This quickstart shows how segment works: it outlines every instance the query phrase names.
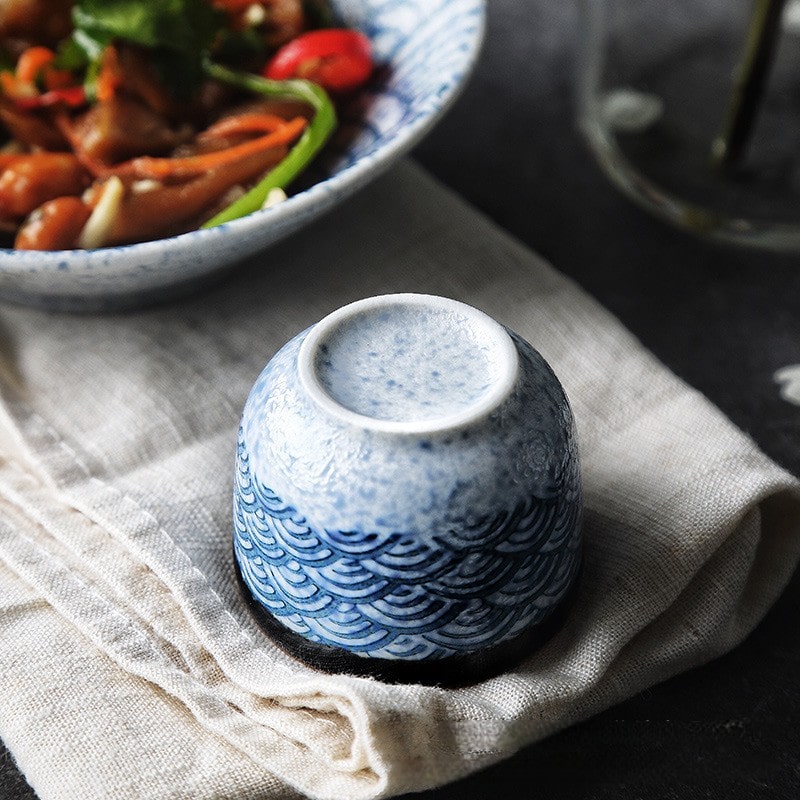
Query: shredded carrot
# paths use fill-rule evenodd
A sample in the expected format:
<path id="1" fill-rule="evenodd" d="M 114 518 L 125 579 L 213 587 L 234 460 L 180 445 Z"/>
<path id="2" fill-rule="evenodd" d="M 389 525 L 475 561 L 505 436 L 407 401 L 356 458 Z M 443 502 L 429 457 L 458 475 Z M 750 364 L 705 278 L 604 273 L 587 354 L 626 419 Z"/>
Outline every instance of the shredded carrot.
<path id="1" fill-rule="evenodd" d="M 138 178 L 148 178 L 189 177 L 224 166 L 255 153 L 289 143 L 299 136 L 308 123 L 304 117 L 297 117 L 284 123 L 279 129 L 268 134 L 222 150 L 192 156 L 173 158 L 139 157 L 103 170 L 105 175 L 132 175 Z"/>
<path id="2" fill-rule="evenodd" d="M 7 71 L 0 71 L 0 93 L 13 98 L 20 96 L 30 96 L 36 94 L 36 90 L 32 85 L 21 82 L 14 73 Z"/>
<path id="3" fill-rule="evenodd" d="M 198 135 L 197 139 L 202 140 L 206 138 L 227 136 L 234 134 L 261 131 L 271 132 L 277 130 L 286 124 L 286 120 L 278 115 L 263 113 L 244 113 L 223 118 Z"/>
<path id="4" fill-rule="evenodd" d="M 96 82 L 96 96 L 99 101 L 107 101 L 113 98 L 116 91 L 122 83 L 122 75 L 116 48 L 111 44 L 104 49 L 100 70 Z"/>
<path id="5" fill-rule="evenodd" d="M 55 54 L 51 49 L 41 46 L 33 46 L 24 50 L 17 61 L 16 70 L 16 77 L 21 81 L 27 83 L 34 83 L 43 69 L 53 62 L 55 58 Z"/>

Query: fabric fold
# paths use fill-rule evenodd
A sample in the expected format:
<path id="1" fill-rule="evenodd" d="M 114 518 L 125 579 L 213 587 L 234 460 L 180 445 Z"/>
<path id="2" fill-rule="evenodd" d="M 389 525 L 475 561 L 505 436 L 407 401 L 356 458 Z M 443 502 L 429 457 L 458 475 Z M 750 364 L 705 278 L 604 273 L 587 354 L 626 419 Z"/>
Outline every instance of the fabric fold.
<path id="1" fill-rule="evenodd" d="M 778 596 L 800 559 L 800 493 L 796 479 L 773 463 L 702 396 L 672 375 L 593 299 L 407 161 L 310 229 L 253 259 L 220 285 L 171 305 L 118 316 L 72 317 L 4 307 L 0 316 L 5 346 L 0 374 L 0 666 L 10 678 L 0 689 L 0 732 L 42 800 L 59 797 L 261 797 L 372 798 L 420 790 L 459 778 L 691 666 L 715 657 L 743 639 Z M 578 428 L 586 501 L 584 573 L 567 622 L 549 643 L 501 675 L 458 689 L 401 685 L 317 672 L 287 656 L 258 628 L 238 593 L 231 553 L 231 495 L 238 414 L 259 371 L 283 342 L 339 305 L 368 295 L 394 291 L 420 291 L 453 297 L 479 307 L 528 339 L 552 365 L 570 397 Z"/>

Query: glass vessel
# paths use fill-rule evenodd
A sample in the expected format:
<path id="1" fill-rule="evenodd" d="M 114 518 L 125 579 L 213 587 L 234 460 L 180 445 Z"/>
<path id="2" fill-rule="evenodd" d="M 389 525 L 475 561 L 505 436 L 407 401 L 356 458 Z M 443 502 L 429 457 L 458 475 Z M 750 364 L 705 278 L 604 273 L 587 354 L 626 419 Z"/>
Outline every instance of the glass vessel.
<path id="1" fill-rule="evenodd" d="M 718 240 L 791 252 L 800 247 L 800 2 L 768 0 L 673 0 L 670 4 L 653 0 L 583 0 L 581 7 L 582 27 L 577 94 L 579 126 L 604 172 L 629 197 L 659 217 L 681 227 Z"/>

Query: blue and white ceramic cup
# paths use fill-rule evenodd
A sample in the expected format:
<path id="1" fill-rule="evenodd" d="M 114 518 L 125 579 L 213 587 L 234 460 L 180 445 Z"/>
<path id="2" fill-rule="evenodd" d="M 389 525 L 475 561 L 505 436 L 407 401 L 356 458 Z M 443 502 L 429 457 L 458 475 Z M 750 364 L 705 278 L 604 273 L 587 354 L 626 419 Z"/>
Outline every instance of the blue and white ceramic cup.
<path id="1" fill-rule="evenodd" d="M 562 387 L 545 360 L 526 342 L 478 310 L 454 300 L 414 293 L 372 297 L 341 308 L 285 344 L 261 373 L 247 401 L 240 427 L 234 496 L 234 553 L 247 596 L 278 640 L 303 659 L 323 667 L 368 672 L 425 680 L 426 668 L 438 680 L 482 674 L 551 628 L 579 572 L 582 498 L 573 417 Z"/>

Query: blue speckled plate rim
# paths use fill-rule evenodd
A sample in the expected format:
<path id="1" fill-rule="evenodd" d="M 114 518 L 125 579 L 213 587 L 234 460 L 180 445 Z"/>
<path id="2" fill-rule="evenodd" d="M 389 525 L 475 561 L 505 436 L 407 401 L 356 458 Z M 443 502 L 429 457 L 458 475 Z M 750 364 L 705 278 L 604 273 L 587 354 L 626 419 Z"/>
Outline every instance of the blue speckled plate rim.
<path id="1" fill-rule="evenodd" d="M 269 223 L 280 230 L 284 221 L 290 220 L 295 213 L 302 218 L 304 209 L 312 213 L 295 228 L 286 226 L 287 235 L 317 217 L 315 206 L 319 203 L 321 213 L 351 195 L 369 181 L 386 170 L 428 133 L 458 97 L 477 61 L 485 35 L 486 17 L 486 0 L 463 0 L 474 23 L 471 40 L 465 42 L 464 59 L 443 80 L 440 91 L 431 96 L 428 107 L 421 107 L 416 118 L 398 130 L 394 136 L 375 150 L 328 178 L 289 198 L 279 205 L 214 228 L 197 230 L 169 238 L 86 251 L 82 250 L 47 251 L 48 258 L 43 261 L 41 252 L 0 248 L 0 274 L 10 276 L 16 273 L 29 276 L 33 272 L 51 273 L 68 267 L 70 271 L 90 272 L 95 268 L 102 268 L 105 278 L 112 277 L 114 253 L 137 253 L 139 263 L 168 260 L 170 251 L 178 251 L 188 242 L 210 241 L 231 229 L 237 229 L 242 234 L 258 230 L 269 214 Z M 335 197 L 328 203 L 323 202 L 326 195 Z"/>

